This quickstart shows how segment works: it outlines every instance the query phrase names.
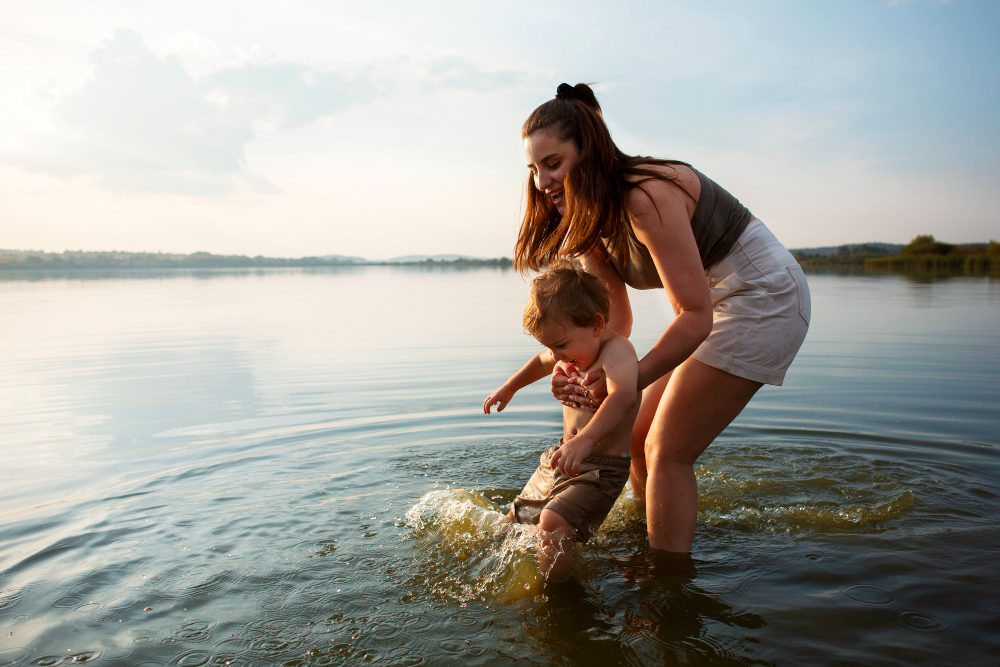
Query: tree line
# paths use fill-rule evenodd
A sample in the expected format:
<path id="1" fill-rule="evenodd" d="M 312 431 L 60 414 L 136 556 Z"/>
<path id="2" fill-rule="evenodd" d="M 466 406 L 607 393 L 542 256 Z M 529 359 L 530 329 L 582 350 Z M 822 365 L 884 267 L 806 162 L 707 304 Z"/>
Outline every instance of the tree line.
<path id="1" fill-rule="evenodd" d="M 464 258 L 439 260 L 431 259 L 389 262 L 373 262 L 358 258 L 337 256 L 289 258 L 278 258 L 261 256 L 219 255 L 203 252 L 188 254 L 153 253 L 115 251 L 67 251 L 60 253 L 51 253 L 38 251 L 0 250 L 0 269 L 41 269 L 45 270 L 90 269 L 239 268 L 324 267 L 370 265 L 400 265 L 472 267 L 481 266 L 506 268 L 513 264 L 509 258 L 480 259 Z"/>
<path id="2" fill-rule="evenodd" d="M 883 244 L 860 244 L 839 246 L 834 253 L 829 255 L 813 254 L 797 251 L 795 255 L 797 262 L 806 267 L 859 267 L 875 269 L 963 270 L 978 271 L 1000 269 L 1000 243 L 994 240 L 987 243 L 951 244 L 936 240 L 933 235 L 918 235 L 894 254 L 886 250 Z"/>

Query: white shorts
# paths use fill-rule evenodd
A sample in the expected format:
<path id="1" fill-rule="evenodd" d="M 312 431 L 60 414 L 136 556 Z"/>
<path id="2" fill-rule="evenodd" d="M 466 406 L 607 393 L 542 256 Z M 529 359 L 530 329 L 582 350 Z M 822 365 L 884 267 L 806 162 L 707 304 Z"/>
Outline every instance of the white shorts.
<path id="1" fill-rule="evenodd" d="M 766 384 L 781 385 L 786 371 L 800 348 L 807 331 L 811 314 L 810 294 L 803 271 L 796 261 L 760 220 L 754 219 L 746 228 L 728 255 L 706 272 L 713 306 L 713 328 L 709 336 L 695 351 L 692 356 L 703 363 L 735 375 Z"/>

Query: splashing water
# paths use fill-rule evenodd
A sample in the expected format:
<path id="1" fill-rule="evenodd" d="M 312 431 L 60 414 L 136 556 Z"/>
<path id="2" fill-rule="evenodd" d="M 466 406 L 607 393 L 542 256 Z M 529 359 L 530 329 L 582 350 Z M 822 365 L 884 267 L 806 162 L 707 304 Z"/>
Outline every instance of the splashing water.
<path id="1" fill-rule="evenodd" d="M 695 468 L 699 486 L 699 519 L 713 526 L 749 532 L 764 531 L 834 533 L 876 533 L 891 529 L 887 524 L 912 509 L 916 501 L 914 494 L 904 482 L 908 476 L 899 463 L 876 459 L 872 460 L 816 447 L 748 444 L 721 449 L 711 460 Z"/>
<path id="2" fill-rule="evenodd" d="M 457 488 L 432 491 L 424 495 L 405 515 L 406 524 L 412 528 L 420 546 L 419 551 L 426 556 L 425 567 L 420 568 L 421 584 L 435 594 L 463 601 L 475 599 L 498 599 L 507 602 L 536 595 L 541 589 L 542 579 L 539 574 L 535 546 L 537 531 L 533 526 L 503 523 L 501 514 L 496 506 L 481 493 Z"/>

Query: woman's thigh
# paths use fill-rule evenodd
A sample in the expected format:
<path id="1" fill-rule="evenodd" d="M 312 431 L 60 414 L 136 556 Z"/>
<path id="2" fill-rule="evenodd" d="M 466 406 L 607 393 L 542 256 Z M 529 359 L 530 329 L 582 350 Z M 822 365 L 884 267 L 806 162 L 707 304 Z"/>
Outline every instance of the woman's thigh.
<path id="1" fill-rule="evenodd" d="M 657 407 L 645 439 L 645 451 L 646 467 L 651 470 L 657 465 L 692 464 L 715 438 L 735 419 L 762 385 L 761 383 L 734 375 L 708 365 L 690 357 L 673 371 Z"/>

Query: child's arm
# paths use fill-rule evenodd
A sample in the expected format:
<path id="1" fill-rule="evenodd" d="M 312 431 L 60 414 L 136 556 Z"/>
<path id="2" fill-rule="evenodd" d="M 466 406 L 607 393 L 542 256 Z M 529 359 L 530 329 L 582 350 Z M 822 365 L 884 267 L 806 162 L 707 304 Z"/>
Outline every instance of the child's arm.
<path id="1" fill-rule="evenodd" d="M 499 388 L 486 398 L 483 405 L 485 415 L 490 413 L 490 407 L 498 403 L 497 412 L 502 411 L 518 390 L 552 373 L 555 363 L 554 358 L 550 350 L 546 349 L 532 358 L 516 373 L 512 376 Z"/>
<path id="2" fill-rule="evenodd" d="M 617 338 L 607 343 L 602 355 L 604 371 L 607 383 L 608 396 L 599 407 L 590 422 L 573 437 L 566 441 L 551 457 L 552 468 L 558 467 L 565 475 L 574 476 L 578 474 L 580 465 L 590 454 L 595 446 L 615 428 L 630 413 L 639 397 L 638 386 L 638 362 L 633 346 L 625 338 Z"/>

